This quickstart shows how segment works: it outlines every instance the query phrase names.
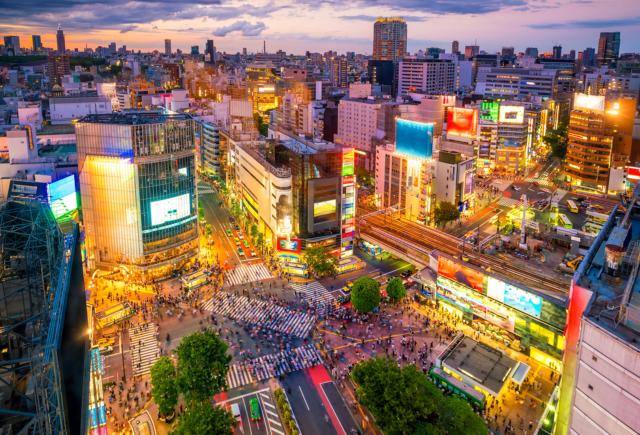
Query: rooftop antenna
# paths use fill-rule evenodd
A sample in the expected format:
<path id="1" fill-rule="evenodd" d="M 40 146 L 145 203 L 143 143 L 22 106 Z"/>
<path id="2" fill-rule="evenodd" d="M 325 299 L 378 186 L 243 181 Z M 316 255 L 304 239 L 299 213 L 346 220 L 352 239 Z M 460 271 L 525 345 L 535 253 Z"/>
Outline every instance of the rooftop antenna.
<path id="1" fill-rule="evenodd" d="M 266 40 L 263 40 L 263 53 L 266 54 Z"/>
<path id="2" fill-rule="evenodd" d="M 521 231 L 520 246 L 519 244 L 520 249 L 526 250 L 527 248 L 526 237 L 526 223 L 527 201 L 527 194 L 523 195 L 523 207 L 521 227 Z"/>

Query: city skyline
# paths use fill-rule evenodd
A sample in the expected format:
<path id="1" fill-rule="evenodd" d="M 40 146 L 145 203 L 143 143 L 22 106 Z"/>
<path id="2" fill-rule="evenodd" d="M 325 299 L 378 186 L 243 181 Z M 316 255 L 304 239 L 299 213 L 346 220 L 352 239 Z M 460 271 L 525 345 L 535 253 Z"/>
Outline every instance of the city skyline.
<path id="1" fill-rule="evenodd" d="M 416 1 L 390 2 L 383 0 L 353 2 L 349 7 L 330 1 L 319 4 L 305 1 L 297 5 L 287 0 L 259 2 L 253 5 L 234 1 L 205 1 L 195 5 L 184 1 L 148 1 L 132 2 L 116 0 L 122 7 L 114 7 L 114 2 L 87 2 L 83 0 L 50 1 L 45 3 L 29 0 L 21 2 L 11 0 L 0 5 L 0 29 L 5 34 L 17 34 L 26 41 L 34 34 L 42 34 L 44 46 L 55 47 L 55 33 L 59 23 L 64 29 L 67 49 L 106 46 L 112 41 L 136 50 L 163 50 L 164 39 L 171 39 L 173 48 L 185 51 L 193 45 L 204 46 L 206 39 L 215 39 L 218 50 L 232 53 L 239 52 L 245 47 L 251 52 L 262 51 L 263 40 L 267 40 L 267 50 L 273 52 L 280 49 L 300 54 L 306 51 L 354 51 L 371 55 L 372 24 L 378 16 L 401 16 L 408 21 L 408 50 L 412 52 L 432 46 L 450 49 L 451 40 L 460 40 L 460 47 L 477 44 L 488 52 L 499 51 L 502 46 L 514 46 L 517 52 L 531 46 L 539 48 L 541 52 L 551 51 L 553 45 L 561 44 L 565 51 L 597 46 L 598 34 L 603 31 L 621 31 L 621 53 L 640 50 L 640 40 L 630 36 L 640 31 L 640 16 L 636 15 L 633 0 L 592 2 L 572 1 L 542 2 L 519 0 L 472 1 L 461 4 L 439 1 L 424 4 Z"/>

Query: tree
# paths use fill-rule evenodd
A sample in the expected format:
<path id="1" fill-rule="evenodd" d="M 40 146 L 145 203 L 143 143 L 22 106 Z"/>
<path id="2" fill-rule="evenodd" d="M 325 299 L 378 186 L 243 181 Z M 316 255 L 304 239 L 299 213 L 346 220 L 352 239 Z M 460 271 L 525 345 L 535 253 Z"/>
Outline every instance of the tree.
<path id="1" fill-rule="evenodd" d="M 363 313 L 367 313 L 378 307 L 381 299 L 380 292 L 380 286 L 377 281 L 369 277 L 361 277 L 354 282 L 351 292 L 351 301 L 354 308 L 358 311 Z"/>
<path id="2" fill-rule="evenodd" d="M 413 365 L 401 368 L 393 360 L 386 358 L 375 358 L 360 363 L 353 368 L 352 377 L 357 386 L 356 391 L 358 399 L 373 415 L 379 427 L 387 434 L 474 435 L 487 434 L 488 430 L 483 420 L 475 414 L 467 403 L 460 399 L 446 396 Z"/>
<path id="3" fill-rule="evenodd" d="M 218 406 L 212 406 L 208 401 L 196 403 L 188 407 L 183 415 L 180 416 L 175 429 L 171 434 L 180 435 L 198 435 L 221 434 L 231 434 L 235 421 L 233 415 L 228 411 Z"/>
<path id="4" fill-rule="evenodd" d="M 374 178 L 371 173 L 362 167 L 356 167 L 355 170 L 356 179 L 364 186 L 368 188 L 374 188 Z"/>
<path id="5" fill-rule="evenodd" d="M 448 222 L 456 220 L 460 217 L 460 212 L 455 205 L 445 201 L 440 201 L 437 205 L 435 209 L 435 214 L 434 219 L 436 225 L 446 224 Z"/>
<path id="6" fill-rule="evenodd" d="M 204 332 L 197 332 L 183 338 L 177 349 L 178 362 L 177 367 L 177 376 L 178 386 L 188 403 L 210 400 L 216 394 L 226 387 L 226 378 L 231 358 L 227 353 L 228 345 L 224 342 L 214 333 L 208 330 Z"/>
<path id="7" fill-rule="evenodd" d="M 304 260 L 308 266 L 313 275 L 317 277 L 323 277 L 335 274 L 337 270 L 338 259 L 333 255 L 331 255 L 325 247 L 311 247 L 304 250 Z"/>
<path id="8" fill-rule="evenodd" d="M 386 291 L 388 296 L 395 302 L 397 302 L 401 300 L 405 297 L 407 292 L 404 284 L 402 280 L 397 277 L 393 277 L 395 278 L 390 279 L 387 285 Z"/>
<path id="9" fill-rule="evenodd" d="M 253 240 L 255 241 L 257 236 L 259 233 L 259 231 L 257 225 L 253 224 L 252 224 L 250 229 L 250 233 Z"/>
<path id="10" fill-rule="evenodd" d="M 564 119 L 559 122 L 557 129 L 552 129 L 548 130 L 547 134 L 543 137 L 543 141 L 551 148 L 551 154 L 556 157 L 563 159 L 566 154 L 568 139 L 568 123 L 566 119 Z"/>
<path id="11" fill-rule="evenodd" d="M 266 137 L 268 134 L 268 130 L 269 124 L 264 122 L 263 117 L 260 113 L 256 112 L 254 114 L 254 120 L 256 128 L 260 134 L 261 135 Z"/>
<path id="12" fill-rule="evenodd" d="M 157 360 L 151 368 L 150 372 L 151 376 L 151 392 L 153 400 L 158 405 L 159 414 L 166 416 L 172 414 L 177 403 L 178 399 L 178 391 L 176 379 L 176 372 L 173 361 L 169 357 L 163 356 Z"/>

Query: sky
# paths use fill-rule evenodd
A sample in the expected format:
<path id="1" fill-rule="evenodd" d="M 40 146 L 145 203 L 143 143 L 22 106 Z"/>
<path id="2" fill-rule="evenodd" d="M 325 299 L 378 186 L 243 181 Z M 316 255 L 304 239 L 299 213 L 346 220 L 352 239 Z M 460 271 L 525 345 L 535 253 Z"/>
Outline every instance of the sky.
<path id="1" fill-rule="evenodd" d="M 332 49 L 342 53 L 348 51 L 370 54 L 372 50 L 373 23 L 378 16 L 403 16 L 408 22 L 408 50 L 412 52 L 429 47 L 441 47 L 450 53 L 452 40 L 458 40 L 461 46 L 478 44 L 486 52 L 497 52 L 503 46 L 514 46 L 517 52 L 529 47 L 537 47 L 541 52 L 550 51 L 553 45 L 560 44 L 565 51 L 596 47 L 599 31 L 621 31 L 621 52 L 640 52 L 640 13 L 639 0 L 327 0 L 206 0 L 198 2 L 177 0 L 0 0 L 0 35 L 20 35 L 22 46 L 31 47 L 31 34 L 41 34 L 45 47 L 55 47 L 55 32 L 59 23 L 65 31 L 67 49 L 106 46 L 111 42 L 137 50 L 164 50 L 164 38 L 172 39 L 172 48 L 186 50 L 197 44 L 203 53 L 206 39 L 213 39 L 218 50 L 234 53 L 246 48 L 250 52 L 261 51 L 265 39 L 269 53 L 282 49 L 289 53 L 303 54 L 306 50 L 322 52 Z"/>

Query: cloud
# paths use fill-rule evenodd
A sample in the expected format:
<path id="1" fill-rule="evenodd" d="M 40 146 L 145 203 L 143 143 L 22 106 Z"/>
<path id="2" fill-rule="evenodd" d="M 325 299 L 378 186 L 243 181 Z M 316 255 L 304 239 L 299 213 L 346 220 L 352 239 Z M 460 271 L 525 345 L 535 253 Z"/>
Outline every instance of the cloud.
<path id="1" fill-rule="evenodd" d="M 540 30 L 569 29 L 597 29 L 611 27 L 619 27 L 640 25 L 640 16 L 624 18 L 603 19 L 583 20 L 570 21 L 559 23 L 547 23 L 531 24 L 527 26 L 530 28 Z"/>
<path id="2" fill-rule="evenodd" d="M 356 7 L 379 8 L 388 12 L 388 16 L 397 15 L 402 15 L 403 11 L 414 13 L 419 12 L 429 13 L 438 15 L 451 14 L 484 14 L 498 11 L 506 8 L 515 7 L 523 7 L 528 5 L 528 0 L 431 0 L 427 1 L 423 0 L 354 0 L 351 4 Z M 327 4 L 337 7 L 344 8 L 344 4 L 343 0 L 326 0 L 322 2 L 315 0 L 298 0 L 312 7 L 316 7 L 320 3 Z"/>
<path id="3" fill-rule="evenodd" d="M 260 35 L 266 28 L 265 24 L 262 22 L 257 22 L 254 24 L 248 22 L 248 21 L 241 20 L 233 23 L 227 26 L 224 26 L 219 28 L 213 32 L 213 36 L 223 37 L 230 33 L 235 32 L 240 32 L 244 37 L 256 36 Z"/>
<path id="4" fill-rule="evenodd" d="M 346 20 L 361 21 L 374 22 L 380 16 L 366 15 L 360 14 L 358 15 L 344 15 L 338 17 Z M 402 18 L 409 22 L 422 22 L 427 20 L 428 18 L 423 16 L 409 15 L 402 15 Z"/>
<path id="5" fill-rule="evenodd" d="M 138 28 L 137 25 L 130 25 L 123 27 L 120 31 L 120 33 L 124 34 L 125 33 L 136 30 Z"/>

